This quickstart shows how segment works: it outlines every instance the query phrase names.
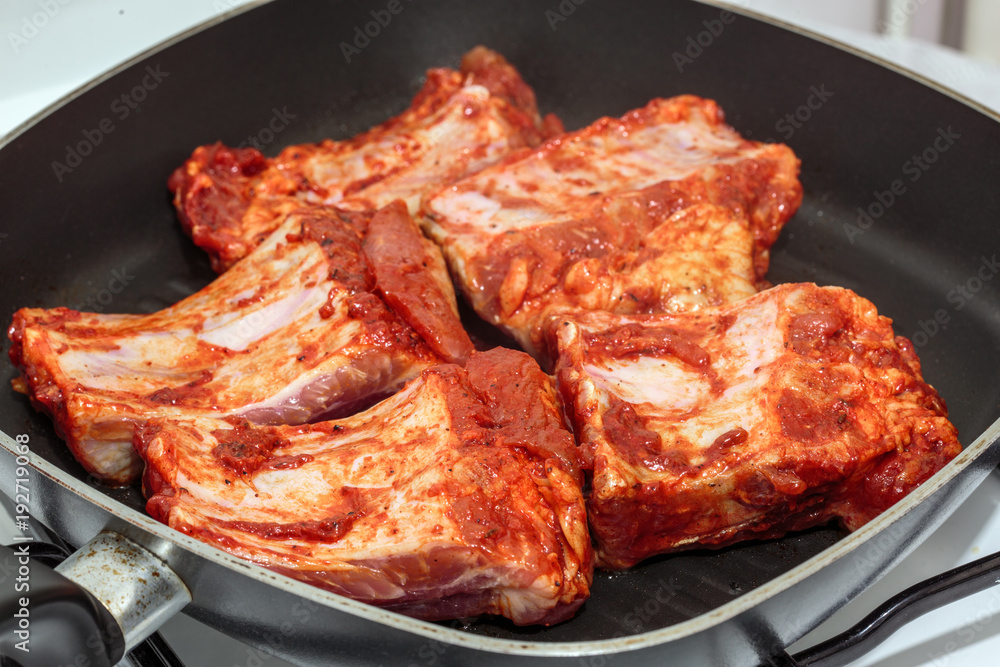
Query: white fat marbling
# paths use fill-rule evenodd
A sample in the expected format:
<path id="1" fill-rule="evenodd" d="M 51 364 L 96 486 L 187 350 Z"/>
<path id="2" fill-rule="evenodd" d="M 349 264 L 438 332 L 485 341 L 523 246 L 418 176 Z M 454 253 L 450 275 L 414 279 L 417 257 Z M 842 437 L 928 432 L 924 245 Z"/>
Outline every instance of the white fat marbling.
<path id="1" fill-rule="evenodd" d="M 584 372 L 591 376 L 601 390 L 607 391 L 632 404 L 650 403 L 658 410 L 686 411 L 705 401 L 711 387 L 703 373 L 676 359 L 649 356 L 615 361 L 601 366 L 589 365 L 584 366 Z"/>

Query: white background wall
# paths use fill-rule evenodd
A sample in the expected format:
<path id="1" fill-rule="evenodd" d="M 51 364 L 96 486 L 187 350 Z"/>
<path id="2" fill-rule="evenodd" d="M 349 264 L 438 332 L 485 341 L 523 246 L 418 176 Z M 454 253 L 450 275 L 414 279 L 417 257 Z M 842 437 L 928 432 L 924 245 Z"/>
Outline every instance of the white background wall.
<path id="1" fill-rule="evenodd" d="M 991 62 L 1000 64 L 1000 3 L 996 0 L 968 0 L 965 27 L 965 51 L 970 55 Z"/>
<path id="2" fill-rule="evenodd" d="M 873 33 L 883 33 L 902 21 L 906 23 L 905 35 L 930 42 L 949 44 L 953 40 L 945 39 L 950 11 L 957 23 L 955 34 L 959 42 L 951 45 L 960 46 L 967 55 L 987 62 L 1000 63 L 1000 0 L 730 0 L 735 4 L 792 22 L 811 27 L 825 25 Z"/>

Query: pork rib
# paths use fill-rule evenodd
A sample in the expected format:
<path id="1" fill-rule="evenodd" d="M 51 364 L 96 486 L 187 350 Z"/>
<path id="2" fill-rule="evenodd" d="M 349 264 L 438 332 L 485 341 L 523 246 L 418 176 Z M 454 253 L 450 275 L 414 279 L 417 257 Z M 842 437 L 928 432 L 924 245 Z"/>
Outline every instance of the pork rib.
<path id="1" fill-rule="evenodd" d="M 723 123 L 723 114 L 714 102 L 690 96 L 656 100 L 618 119 L 604 118 L 579 131 L 555 137 L 533 151 L 523 151 L 439 191 L 425 202 L 421 223 L 440 245 L 470 304 L 484 319 L 505 329 L 530 353 L 540 354 L 545 322 L 551 313 L 569 307 L 628 313 L 669 312 L 739 300 L 763 283 L 772 243 L 801 201 L 797 159 L 788 147 L 747 141 Z"/>
<path id="2" fill-rule="evenodd" d="M 300 423 L 366 406 L 399 387 L 430 365 L 444 361 L 464 361 L 473 348 L 458 319 L 454 295 L 439 251 L 418 229 L 400 201 L 372 216 L 309 208 L 295 210 L 256 251 L 201 291 L 171 307 L 150 315 L 108 315 L 83 313 L 65 308 L 19 310 L 10 328 L 10 357 L 21 373 L 20 385 L 36 407 L 50 415 L 77 459 L 92 473 L 108 483 L 125 484 L 137 477 L 141 466 L 130 445 L 134 426 L 151 416 L 241 416 L 254 423 Z M 404 251 L 408 259 L 400 261 L 385 245 Z"/>
<path id="3" fill-rule="evenodd" d="M 845 289 L 789 283 L 761 292 L 737 304 L 677 315 L 623 316 L 600 312 L 561 317 L 552 333 L 559 351 L 557 382 L 594 477 L 588 508 L 600 566 L 623 569 L 651 555 L 692 547 L 719 547 L 746 539 L 774 537 L 836 519 L 854 530 L 899 500 L 960 452 L 957 434 L 936 391 L 922 380 L 920 366 L 910 341 L 894 336 L 889 319 L 879 316 L 871 303 Z"/>
<path id="4" fill-rule="evenodd" d="M 182 225 L 197 245 L 209 253 L 215 269 L 221 272 L 252 249 L 271 232 L 289 211 L 304 203 L 333 205 L 354 209 L 377 209 L 397 199 L 405 200 L 414 214 L 423 194 L 499 160 L 513 149 L 538 144 L 545 135 L 562 129 L 557 118 L 540 118 L 533 93 L 503 56 L 479 46 L 465 55 L 460 71 L 441 68 L 428 71 L 426 83 L 405 112 L 351 139 L 290 146 L 270 160 L 254 148 L 229 148 L 219 143 L 197 148 L 189 160 L 175 171 L 168 181 Z"/>
<path id="5" fill-rule="evenodd" d="M 237 420 L 151 421 L 136 433 L 136 448 L 147 464 L 143 480 L 150 514 L 174 528 L 260 565 L 349 597 L 420 618 L 433 620 L 499 613 L 519 624 L 551 624 L 570 617 L 588 596 L 592 573 L 592 556 L 581 489 L 582 479 L 574 440 L 562 423 L 552 382 L 526 354 L 500 348 L 473 355 L 465 368 L 446 364 L 427 369 L 399 393 L 366 411 L 344 419 L 301 426 L 253 426 Z"/>

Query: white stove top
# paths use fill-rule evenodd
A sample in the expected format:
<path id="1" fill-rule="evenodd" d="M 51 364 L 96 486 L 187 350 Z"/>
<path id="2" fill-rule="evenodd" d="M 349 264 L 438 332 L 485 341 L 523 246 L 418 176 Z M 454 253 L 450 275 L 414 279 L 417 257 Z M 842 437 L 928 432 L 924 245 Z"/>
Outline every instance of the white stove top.
<path id="1" fill-rule="evenodd" d="M 0 137 L 62 96 L 110 68 L 175 34 L 252 0 L 22 0 L 4 0 L 0 6 L 0 78 Z M 1000 550 L 1000 476 L 995 471 L 942 527 L 886 577 L 789 650 L 791 654 L 847 629 L 884 601 L 922 579 Z M 851 667 L 967 667 L 996 664 L 1000 649 L 1000 586 L 931 613 L 909 624 Z M 908 40 L 891 41 L 864 33 L 782 15 L 778 16 L 875 54 L 938 81 L 989 107 L 1000 110 L 1000 68 L 976 63 L 954 52 L 929 44 Z M 280 667 L 288 663 L 248 648 L 182 615 L 170 621 L 161 632 L 189 667 L 216 667 L 220 665 L 262 665 Z M 9 518 L 0 516 L 0 543 L 14 532 Z M 755 8 L 758 3 L 740 0 L 733 4 Z"/>

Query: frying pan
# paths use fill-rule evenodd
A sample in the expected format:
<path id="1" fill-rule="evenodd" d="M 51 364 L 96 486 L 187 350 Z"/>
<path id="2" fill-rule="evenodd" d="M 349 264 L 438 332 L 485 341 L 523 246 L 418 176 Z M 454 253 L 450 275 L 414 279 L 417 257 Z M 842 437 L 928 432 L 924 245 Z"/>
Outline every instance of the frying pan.
<path id="1" fill-rule="evenodd" d="M 0 145 L 0 202 L 5 236 L 0 245 L 0 317 L 8 319 L 18 307 L 70 306 L 107 312 L 147 312 L 175 302 L 213 279 L 207 260 L 180 231 L 165 188 L 166 176 L 198 145 L 220 140 L 233 146 L 261 134 L 277 112 L 292 117 L 265 148 L 270 155 L 287 144 L 350 136 L 405 108 L 427 67 L 453 65 L 473 45 L 486 44 L 507 56 L 536 90 L 542 111 L 558 113 L 569 129 L 640 106 L 653 97 L 692 93 L 718 100 L 732 125 L 749 138 L 786 140 L 803 160 L 804 204 L 772 251 L 770 280 L 843 285 L 872 300 L 918 348 L 926 378 L 945 398 L 966 449 L 955 461 L 897 505 L 852 535 L 828 526 L 771 541 L 653 559 L 624 574 L 597 573 L 592 596 L 576 619 L 550 628 L 518 628 L 498 619 L 434 624 L 418 621 L 347 600 L 261 569 L 166 528 L 145 515 L 139 489 L 107 489 L 88 477 L 55 435 L 49 422 L 13 391 L 0 391 L 0 469 L 9 495 L 17 472 L 16 437 L 29 436 L 30 513 L 76 547 L 106 529 L 130 539 L 164 561 L 192 594 L 184 612 L 249 644 L 303 664 L 467 665 L 532 664 L 561 665 L 757 665 L 802 636 L 898 562 L 948 517 L 999 461 L 1000 341 L 996 270 L 1000 127 L 994 115 L 925 83 L 824 42 L 765 21 L 687 1 L 541 3 L 519 0 L 408 2 L 366 40 L 357 37 L 388 5 L 384 2 L 274 0 L 182 36 L 124 65 L 23 126 Z M 789 132 L 780 122 L 819 90 L 826 91 L 821 108 Z M 126 116 L 116 101 L 139 85 L 147 94 Z M 1 380 L 15 376 L 5 365 Z"/>

